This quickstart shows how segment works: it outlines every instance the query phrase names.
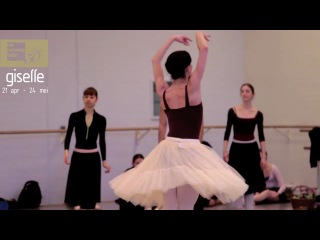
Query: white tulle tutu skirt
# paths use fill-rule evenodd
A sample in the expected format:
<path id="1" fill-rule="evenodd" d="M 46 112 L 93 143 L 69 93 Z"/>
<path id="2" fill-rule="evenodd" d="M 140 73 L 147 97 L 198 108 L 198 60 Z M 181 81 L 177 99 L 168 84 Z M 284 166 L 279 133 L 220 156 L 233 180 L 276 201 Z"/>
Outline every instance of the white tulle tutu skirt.
<path id="1" fill-rule="evenodd" d="M 248 187 L 245 181 L 237 171 L 230 166 L 211 148 L 203 144 L 199 140 L 193 139 L 184 139 L 169 137 L 159 143 L 145 158 L 141 163 L 134 168 L 119 175 L 111 180 L 109 183 L 112 189 L 117 196 L 136 205 L 139 204 L 146 207 L 158 206 L 159 207 L 163 206 L 163 199 L 164 193 L 170 189 L 185 185 L 190 185 L 202 196 L 209 199 L 214 195 L 223 203 L 233 202 L 245 193 Z"/>

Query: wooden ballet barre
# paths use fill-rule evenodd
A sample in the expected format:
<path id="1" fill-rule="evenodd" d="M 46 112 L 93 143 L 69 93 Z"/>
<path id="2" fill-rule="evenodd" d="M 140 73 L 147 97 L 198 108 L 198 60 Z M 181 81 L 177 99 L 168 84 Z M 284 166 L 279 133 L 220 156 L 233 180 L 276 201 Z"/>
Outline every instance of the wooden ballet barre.
<path id="1" fill-rule="evenodd" d="M 57 133 L 65 133 L 67 129 L 54 129 L 52 130 L 18 130 L 0 131 L 0 135 L 21 134 L 36 134 Z M 154 130 L 158 130 L 158 129 L 157 125 L 156 127 L 137 127 L 117 128 L 108 128 L 105 130 L 111 132 L 116 131 L 139 131 L 143 130 L 147 131 Z M 293 128 L 298 128 L 302 129 L 299 131 L 308 131 L 308 129 L 312 129 L 313 126 L 297 125 L 265 125 L 264 128 L 284 128 L 288 129 Z M 224 129 L 227 127 L 224 125 L 206 125 L 208 126 L 204 126 L 204 129 L 210 130 L 211 129 Z M 308 128 L 306 129 L 303 128 Z"/>
<path id="2" fill-rule="evenodd" d="M 306 129 L 308 130 L 313 128 L 315 126 L 305 125 L 264 125 L 264 128 L 276 128 L 289 129 L 293 128 L 304 129 L 302 130 Z M 222 128 L 226 128 L 226 126 L 224 125 L 218 125 L 212 126 L 208 125 L 210 126 L 204 126 L 204 128 L 217 128 L 215 129 Z"/>
<path id="3" fill-rule="evenodd" d="M 311 131 L 313 127 L 314 127 L 316 126 L 312 126 L 312 127 L 304 129 L 300 129 L 300 132 L 307 132 Z M 303 150 L 304 149 L 305 150 L 309 150 L 312 148 L 309 146 L 304 146 Z"/>
<path id="4" fill-rule="evenodd" d="M 24 130 L 8 131 L 0 131 L 0 135 L 4 135 L 17 134 L 37 134 L 54 133 L 63 133 L 67 130 L 61 129 L 57 129 L 59 130 Z"/>
<path id="5" fill-rule="evenodd" d="M 106 131 L 132 131 L 147 130 L 158 130 L 158 127 L 137 127 L 139 128 L 135 127 L 136 128 L 132 127 L 128 127 L 130 128 L 107 128 Z"/>
<path id="6" fill-rule="evenodd" d="M 65 133 L 66 131 L 66 129 L 58 129 L 54 130 L 16 130 L 4 131 L 0 131 L 0 135 L 4 135 L 19 134 L 37 134 L 56 133 Z M 107 128 L 106 131 L 131 131 L 148 130 L 156 130 L 159 128 L 157 127 L 143 127 L 139 128 Z"/>
<path id="7" fill-rule="evenodd" d="M 310 129 L 300 129 L 300 132 L 308 132 L 313 129 L 311 129 L 311 127 Z"/>
<path id="8" fill-rule="evenodd" d="M 307 129 L 311 129 L 315 126 L 305 125 L 265 125 L 264 128 L 287 128 L 285 129 L 292 128 Z"/>
<path id="9" fill-rule="evenodd" d="M 203 127 L 206 129 L 211 129 L 212 128 L 217 129 L 226 128 L 226 126 L 224 125 L 208 125 Z"/>
<path id="10" fill-rule="evenodd" d="M 314 128 L 319 126 L 311 126 L 309 127 L 307 129 L 307 127 L 303 129 L 300 129 L 300 132 L 308 132 L 312 130 Z"/>
<path id="11" fill-rule="evenodd" d="M 16 130 L 4 131 L 0 131 L 0 135 L 20 134 L 37 134 L 56 133 L 65 133 L 66 131 L 66 129 L 58 129 L 56 130 Z M 126 128 L 108 128 L 105 130 L 109 132 L 126 131 L 143 131 L 158 130 L 158 127 L 130 127 Z M 220 126 L 204 126 L 205 129 L 222 129 L 226 127 L 227 126 L 222 125 Z"/>

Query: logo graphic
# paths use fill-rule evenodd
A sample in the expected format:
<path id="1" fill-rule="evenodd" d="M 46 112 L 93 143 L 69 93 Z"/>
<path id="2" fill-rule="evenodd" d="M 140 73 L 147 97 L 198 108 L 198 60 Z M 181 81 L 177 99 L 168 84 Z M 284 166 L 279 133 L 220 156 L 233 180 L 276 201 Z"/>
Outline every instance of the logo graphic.
<path id="1" fill-rule="evenodd" d="M 11 39 L 0 39 L 0 67 L 48 67 L 48 40 L 33 40 Z"/>

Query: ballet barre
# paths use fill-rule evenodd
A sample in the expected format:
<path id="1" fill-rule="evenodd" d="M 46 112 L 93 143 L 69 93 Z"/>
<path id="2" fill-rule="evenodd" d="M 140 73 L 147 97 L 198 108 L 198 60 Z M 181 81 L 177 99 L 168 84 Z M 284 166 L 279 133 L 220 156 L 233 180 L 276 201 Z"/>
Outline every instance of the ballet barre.
<path id="1" fill-rule="evenodd" d="M 131 131 L 135 131 L 135 137 L 136 141 L 138 141 L 143 138 L 146 134 L 152 131 L 158 130 L 158 126 L 155 126 L 151 127 L 136 127 L 114 128 L 106 128 L 107 133 L 108 132 Z M 60 129 L 44 130 L 18 130 L 0 131 L 0 135 L 29 134 L 45 134 L 58 133 L 65 134 L 66 130 L 64 126 L 63 125 Z M 315 126 L 307 125 L 264 125 L 265 130 L 266 129 L 277 129 L 275 130 L 282 129 L 300 129 L 300 132 L 308 132 Z M 224 129 L 227 127 L 224 125 L 208 125 L 203 127 L 204 131 L 204 134 L 209 131 L 213 129 Z M 289 140 L 290 139 L 289 132 L 288 132 L 286 136 Z M 61 140 L 63 143 L 64 139 L 64 136 L 62 136 Z M 304 149 L 310 149 L 310 147 L 304 147 Z M 280 133 L 284 135 L 283 133 L 279 131 Z"/>
<path id="2" fill-rule="evenodd" d="M 316 127 L 314 126 L 309 128 L 300 129 L 300 132 L 307 132 L 311 131 L 313 127 Z M 311 147 L 309 146 L 304 146 L 304 148 L 302 149 L 306 150 L 310 150 Z"/>
<path id="3" fill-rule="evenodd" d="M 37 134 L 58 133 L 65 133 L 67 129 L 63 128 L 60 128 L 62 129 L 42 130 L 16 130 L 0 131 L 0 135 L 23 134 Z M 307 132 L 311 130 L 314 126 L 306 125 L 265 125 L 264 128 L 266 129 L 270 128 L 277 129 L 293 129 L 297 128 L 300 129 L 300 132 Z M 147 131 L 158 130 L 158 129 L 157 125 L 156 127 L 136 127 L 116 128 L 106 128 L 106 131 L 110 132 L 125 131 Z M 224 129 L 227 127 L 224 125 L 208 125 L 203 128 L 207 131 L 208 131 L 212 129 Z"/>
<path id="4" fill-rule="evenodd" d="M 309 129 L 300 129 L 300 132 L 308 132 L 313 129 L 311 128 Z"/>
<path id="5" fill-rule="evenodd" d="M 0 135 L 4 135 L 19 134 L 38 134 L 57 133 L 65 133 L 66 131 L 66 129 L 55 129 L 51 130 L 14 130 L 4 131 L 0 131 Z M 139 128 L 107 128 L 106 131 L 131 131 L 148 130 L 156 130 L 159 128 L 157 127 L 143 127 Z"/>

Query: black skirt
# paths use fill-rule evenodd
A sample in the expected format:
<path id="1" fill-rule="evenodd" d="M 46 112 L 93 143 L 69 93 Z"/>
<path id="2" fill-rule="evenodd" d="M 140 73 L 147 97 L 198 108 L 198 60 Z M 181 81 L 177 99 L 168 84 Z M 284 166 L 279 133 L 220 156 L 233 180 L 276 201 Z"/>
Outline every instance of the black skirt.
<path id="1" fill-rule="evenodd" d="M 262 191 L 266 187 L 265 182 L 264 175 L 262 169 L 260 165 L 261 160 L 259 147 L 257 142 L 249 143 L 238 143 L 232 142 L 231 145 L 229 155 L 229 163 L 234 169 L 238 171 L 240 175 L 244 178 L 246 183 L 249 187 L 245 194 L 249 194 Z"/>
<path id="2" fill-rule="evenodd" d="M 71 159 L 71 164 L 69 170 L 67 181 L 65 196 L 65 203 L 72 206 L 76 206 L 80 205 L 81 208 L 88 209 L 94 209 L 96 203 L 101 201 L 101 158 L 99 152 L 91 153 L 83 153 L 73 152 Z"/>

